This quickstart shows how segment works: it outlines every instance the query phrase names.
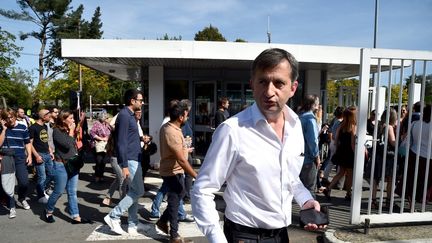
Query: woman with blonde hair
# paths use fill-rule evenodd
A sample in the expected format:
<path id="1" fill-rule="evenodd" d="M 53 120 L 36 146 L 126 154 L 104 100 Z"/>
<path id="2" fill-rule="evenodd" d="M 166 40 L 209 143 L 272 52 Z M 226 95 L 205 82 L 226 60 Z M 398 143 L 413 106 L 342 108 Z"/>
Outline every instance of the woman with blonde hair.
<path id="1" fill-rule="evenodd" d="M 356 114 L 357 110 L 355 106 L 350 106 L 344 110 L 343 115 L 343 120 L 338 129 L 336 133 L 336 151 L 332 158 L 332 162 L 340 167 L 339 171 L 333 178 L 327 188 L 323 191 L 326 197 L 330 199 L 331 190 L 341 178 L 345 175 L 346 177 L 345 183 L 347 192 L 345 198 L 350 201 L 351 197 L 351 191 L 353 171 L 354 161 L 355 139 L 356 132 L 357 126 Z"/>

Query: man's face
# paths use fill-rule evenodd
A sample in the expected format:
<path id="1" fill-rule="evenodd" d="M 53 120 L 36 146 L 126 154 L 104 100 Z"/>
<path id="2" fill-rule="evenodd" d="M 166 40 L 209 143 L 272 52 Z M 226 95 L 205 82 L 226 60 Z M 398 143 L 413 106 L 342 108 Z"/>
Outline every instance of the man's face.
<path id="1" fill-rule="evenodd" d="M 51 111 L 51 116 L 53 119 L 57 119 L 59 112 L 59 110 L 55 108 L 54 108 L 52 112 Z"/>
<path id="2" fill-rule="evenodd" d="M 22 119 L 25 118 L 25 113 L 23 109 L 18 109 L 17 116 Z"/>
<path id="3" fill-rule="evenodd" d="M 15 126 L 16 122 L 16 117 L 11 114 L 8 114 L 8 116 L 6 122 L 6 126 L 10 128 L 13 128 Z"/>
<path id="4" fill-rule="evenodd" d="M 250 82 L 253 91 L 253 95 L 257 105 L 266 118 L 268 118 L 281 112 L 290 97 L 291 98 L 294 94 L 298 85 L 297 81 L 291 81 L 291 68 L 288 61 L 284 60 L 273 68 L 265 70 L 257 70 Z"/>
<path id="5" fill-rule="evenodd" d="M 132 99 L 132 107 L 134 111 L 140 110 L 143 103 L 143 96 L 140 94 L 139 93 L 135 99 Z"/>
<path id="6" fill-rule="evenodd" d="M 142 114 L 141 110 L 137 110 L 139 111 L 135 111 L 134 115 L 135 115 L 136 120 L 140 120 L 142 116 Z"/>
<path id="7" fill-rule="evenodd" d="M 188 115 L 189 113 L 190 112 L 186 111 L 185 110 L 184 115 L 180 116 L 181 124 L 181 126 L 184 126 L 186 123 L 188 119 Z"/>
<path id="8" fill-rule="evenodd" d="M 229 101 L 227 101 L 223 103 L 222 107 L 226 110 L 229 108 Z"/>
<path id="9" fill-rule="evenodd" d="M 45 123 L 50 121 L 51 117 L 51 113 L 50 112 L 46 112 L 46 114 L 42 117 L 42 121 Z"/>

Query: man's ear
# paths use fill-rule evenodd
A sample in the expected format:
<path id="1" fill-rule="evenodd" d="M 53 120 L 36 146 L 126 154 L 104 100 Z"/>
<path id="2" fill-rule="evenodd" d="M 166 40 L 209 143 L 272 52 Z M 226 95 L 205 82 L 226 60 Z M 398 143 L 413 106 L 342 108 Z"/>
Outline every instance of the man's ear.
<path id="1" fill-rule="evenodd" d="M 293 81 L 291 85 L 291 91 L 294 92 L 295 92 L 298 86 L 298 81 L 296 80 L 297 81 Z"/>

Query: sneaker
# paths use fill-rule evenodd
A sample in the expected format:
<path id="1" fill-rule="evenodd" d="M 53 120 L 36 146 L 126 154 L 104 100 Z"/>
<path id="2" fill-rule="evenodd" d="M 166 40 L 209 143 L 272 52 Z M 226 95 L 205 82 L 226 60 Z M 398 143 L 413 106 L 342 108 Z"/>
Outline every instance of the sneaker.
<path id="1" fill-rule="evenodd" d="M 39 204 L 40 203 L 45 204 L 48 202 L 48 199 L 44 196 L 38 199 Z"/>
<path id="2" fill-rule="evenodd" d="M 109 216 L 109 214 L 104 217 L 104 221 L 105 221 L 112 231 L 120 235 L 123 235 L 127 233 L 121 228 L 121 223 L 120 219 L 114 219 Z"/>
<path id="3" fill-rule="evenodd" d="M 47 223 L 54 223 L 55 221 L 55 220 L 52 214 L 48 214 L 45 210 L 45 219 Z"/>
<path id="4" fill-rule="evenodd" d="M 188 223 L 195 222 L 195 220 L 193 216 L 187 215 L 186 214 L 185 218 L 177 220 L 180 222 L 184 222 Z"/>
<path id="5" fill-rule="evenodd" d="M 11 219 L 16 217 L 16 209 L 15 208 L 11 208 L 9 214 L 9 219 Z"/>
<path id="6" fill-rule="evenodd" d="M 30 209 L 30 206 L 25 199 L 20 202 L 23 209 L 28 210 Z"/>
<path id="7" fill-rule="evenodd" d="M 160 220 L 159 219 L 156 223 L 156 225 L 157 229 L 158 229 L 164 233 L 168 235 L 169 233 L 169 228 L 168 223 L 165 223 Z"/>
<path id="8" fill-rule="evenodd" d="M 157 215 L 150 214 L 149 218 L 151 219 L 149 220 L 156 220 L 160 218 L 160 217 L 161 216 Z"/>

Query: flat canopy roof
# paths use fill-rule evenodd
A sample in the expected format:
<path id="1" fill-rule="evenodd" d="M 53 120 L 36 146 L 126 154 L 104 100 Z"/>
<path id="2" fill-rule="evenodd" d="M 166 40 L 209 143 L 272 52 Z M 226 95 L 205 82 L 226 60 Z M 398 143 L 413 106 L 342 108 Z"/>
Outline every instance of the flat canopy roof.
<path id="1" fill-rule="evenodd" d="M 64 57 L 123 80 L 141 80 L 141 67 L 156 66 L 162 66 L 170 68 L 216 68 L 239 69 L 249 69 L 254 59 L 264 50 L 270 48 L 279 48 L 287 50 L 294 55 L 299 62 L 302 70 L 314 69 L 327 71 L 328 79 L 334 79 L 359 76 L 360 48 L 352 47 L 318 46 L 314 45 L 298 45 L 267 43 L 214 42 L 202 41 L 177 41 L 155 40 L 116 40 L 82 39 L 62 39 L 62 57 Z"/>

